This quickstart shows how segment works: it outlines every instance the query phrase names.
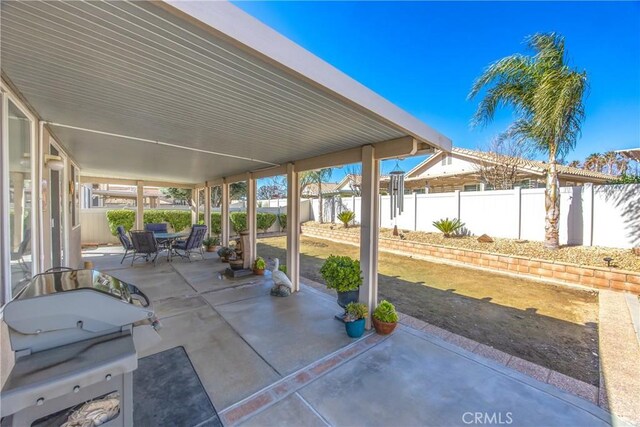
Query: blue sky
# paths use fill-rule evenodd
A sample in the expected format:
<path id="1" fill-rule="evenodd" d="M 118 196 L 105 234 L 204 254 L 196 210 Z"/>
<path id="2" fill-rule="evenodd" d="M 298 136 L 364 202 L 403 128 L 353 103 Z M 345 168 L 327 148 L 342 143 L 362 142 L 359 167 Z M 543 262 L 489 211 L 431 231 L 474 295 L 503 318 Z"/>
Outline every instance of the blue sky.
<path id="1" fill-rule="evenodd" d="M 567 160 L 582 159 L 591 153 L 640 146 L 640 2 L 330 2 L 242 1 L 234 4 L 451 138 L 456 146 L 481 149 L 510 122 L 511 112 L 501 111 L 494 124 L 484 129 L 470 129 L 469 122 L 478 102 L 465 100 L 473 81 L 489 63 L 516 52 L 525 52 L 524 37 L 537 32 L 555 31 L 565 36 L 571 64 L 587 71 L 590 86 L 582 137 Z M 400 164 L 407 171 L 422 159 L 407 159 Z M 382 168 L 386 172 L 395 165 L 387 162 Z M 336 171 L 334 178 L 341 178 L 341 171 Z"/>

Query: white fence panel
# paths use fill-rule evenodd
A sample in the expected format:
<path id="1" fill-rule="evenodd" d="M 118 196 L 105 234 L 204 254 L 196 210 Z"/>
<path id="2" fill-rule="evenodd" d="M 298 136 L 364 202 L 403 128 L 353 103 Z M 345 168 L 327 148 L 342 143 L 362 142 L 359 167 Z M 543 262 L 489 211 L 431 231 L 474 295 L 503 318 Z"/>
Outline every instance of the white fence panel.
<path id="1" fill-rule="evenodd" d="M 81 239 L 83 243 L 119 243 L 119 240 L 114 236 L 110 232 L 106 215 L 107 211 L 112 210 L 105 208 L 94 208 L 92 209 L 84 209 L 80 210 Z"/>
<path id="2" fill-rule="evenodd" d="M 544 202 L 544 189 L 539 188 L 535 189 L 523 189 L 521 192 L 521 239 L 536 241 L 540 241 L 544 240 L 545 211 Z"/>
<path id="3" fill-rule="evenodd" d="M 630 184 L 626 185 L 594 186 L 593 227 L 593 245 L 615 247 L 629 247 L 640 246 L 640 184 Z"/>
<path id="4" fill-rule="evenodd" d="M 444 218 L 461 218 L 472 235 L 488 234 L 492 236 L 537 241 L 544 241 L 545 211 L 545 189 L 521 189 L 519 206 L 517 190 L 405 195 L 405 212 L 397 218 L 398 228 L 430 232 L 436 232 L 432 222 Z M 640 245 L 640 184 L 624 185 L 566 187 L 560 188 L 560 244 L 591 245 L 626 248 Z M 325 221 L 332 221 L 332 214 L 346 208 L 355 212 L 357 223 L 361 220 L 361 201 L 359 197 L 340 199 L 332 209 L 333 198 L 325 199 Z M 389 196 L 381 196 L 380 201 L 380 221 L 382 227 L 391 228 L 395 223 L 390 217 Z M 309 219 L 315 220 L 318 216 L 318 200 L 311 200 Z"/>
<path id="5" fill-rule="evenodd" d="M 518 206 L 516 192 L 518 190 L 501 190 L 497 191 L 467 192 L 460 192 L 460 219 L 465 225 L 466 231 L 473 235 L 478 235 L 487 234 L 494 237 L 513 238 L 517 238 L 518 234 Z"/>
<path id="6" fill-rule="evenodd" d="M 417 195 L 418 204 L 417 230 L 431 232 L 439 231 L 433 226 L 433 222 L 445 218 L 457 218 L 458 213 L 457 208 L 456 193 L 437 193 L 433 194 Z"/>

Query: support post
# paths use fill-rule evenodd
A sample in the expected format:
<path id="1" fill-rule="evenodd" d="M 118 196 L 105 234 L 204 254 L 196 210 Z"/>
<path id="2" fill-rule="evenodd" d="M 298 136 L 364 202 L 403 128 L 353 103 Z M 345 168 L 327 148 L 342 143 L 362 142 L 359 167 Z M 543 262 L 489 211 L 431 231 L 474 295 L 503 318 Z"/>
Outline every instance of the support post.
<path id="1" fill-rule="evenodd" d="M 137 181 L 136 208 L 136 230 L 143 230 L 144 226 L 144 183 L 141 181 Z"/>
<path id="2" fill-rule="evenodd" d="M 256 203 L 257 205 L 256 195 L 257 191 L 256 186 L 256 181 L 252 173 L 247 173 L 247 224 L 249 235 L 249 242 L 251 255 L 249 259 L 251 265 L 253 265 L 256 257 L 257 243 L 257 224 L 256 217 L 257 212 Z"/>
<path id="3" fill-rule="evenodd" d="M 300 203 L 299 198 L 300 194 L 299 187 L 299 176 L 295 169 L 294 164 L 290 163 L 287 166 L 287 225 L 286 229 L 287 241 L 287 258 L 286 262 L 287 274 L 292 283 L 294 291 L 299 291 L 300 287 L 299 272 L 300 231 Z"/>
<path id="4" fill-rule="evenodd" d="M 360 249 L 360 264 L 364 279 L 360 292 L 360 301 L 368 306 L 370 315 L 366 321 L 366 328 L 371 329 L 371 315 L 377 304 L 378 288 L 378 251 L 379 229 L 379 173 L 380 161 L 375 159 L 375 149 L 370 145 L 362 146 L 362 175 L 361 208 Z"/>
<path id="5" fill-rule="evenodd" d="M 418 193 L 414 191 L 414 231 L 417 231 L 418 229 Z"/>
<path id="6" fill-rule="evenodd" d="M 197 224 L 198 222 L 199 216 L 200 194 L 200 189 L 195 187 L 192 191 L 192 203 L 193 203 L 191 207 L 192 219 L 192 224 Z"/>
<path id="7" fill-rule="evenodd" d="M 204 190 L 204 223 L 207 227 L 207 236 L 211 236 L 211 188 L 208 183 L 207 184 Z"/>
<path id="8" fill-rule="evenodd" d="M 514 186 L 515 201 L 516 223 L 516 237 L 519 241 L 521 239 L 522 231 L 522 222 L 521 195 L 522 197 L 521 190 L 521 186 Z"/>
<path id="9" fill-rule="evenodd" d="M 225 247 L 229 246 L 230 231 L 229 222 L 229 184 L 224 178 L 221 188 L 221 245 Z"/>
<path id="10" fill-rule="evenodd" d="M 455 190 L 454 192 L 456 217 L 459 220 L 461 220 L 461 191 L 459 190 Z"/>

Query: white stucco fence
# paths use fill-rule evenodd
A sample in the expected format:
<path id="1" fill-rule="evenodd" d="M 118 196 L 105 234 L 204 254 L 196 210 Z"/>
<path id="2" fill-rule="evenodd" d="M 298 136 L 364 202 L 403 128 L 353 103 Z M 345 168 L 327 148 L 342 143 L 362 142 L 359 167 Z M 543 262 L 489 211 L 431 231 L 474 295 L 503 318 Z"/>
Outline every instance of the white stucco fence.
<path id="1" fill-rule="evenodd" d="M 418 231 L 437 232 L 431 222 L 444 218 L 460 218 L 468 232 L 473 235 L 487 234 L 491 236 L 536 241 L 544 241 L 544 189 L 516 189 L 512 190 L 473 192 L 460 192 L 405 195 L 404 212 L 396 220 L 399 228 Z M 640 184 L 564 187 L 560 189 L 561 201 L 560 244 L 628 248 L 640 245 Z M 337 222 L 336 215 L 342 210 L 353 210 L 356 214 L 356 222 L 360 222 L 360 197 L 330 198 L 323 200 L 325 222 Z M 390 196 L 381 196 L 380 205 L 381 226 L 391 228 L 395 224 L 390 218 Z M 312 200 L 312 220 L 319 217 L 318 200 Z"/>

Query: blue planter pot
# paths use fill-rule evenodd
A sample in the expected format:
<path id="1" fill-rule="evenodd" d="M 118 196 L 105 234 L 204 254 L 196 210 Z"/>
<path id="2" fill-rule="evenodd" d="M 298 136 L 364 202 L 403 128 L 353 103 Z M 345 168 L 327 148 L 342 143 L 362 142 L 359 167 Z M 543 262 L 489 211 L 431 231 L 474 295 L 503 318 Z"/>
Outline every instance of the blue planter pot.
<path id="1" fill-rule="evenodd" d="M 345 322 L 345 326 L 348 336 L 353 338 L 357 338 L 361 337 L 364 333 L 365 329 L 365 319 L 361 319 L 351 322 Z"/>

